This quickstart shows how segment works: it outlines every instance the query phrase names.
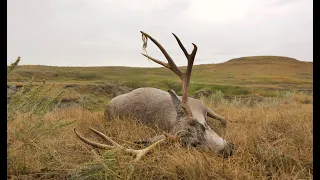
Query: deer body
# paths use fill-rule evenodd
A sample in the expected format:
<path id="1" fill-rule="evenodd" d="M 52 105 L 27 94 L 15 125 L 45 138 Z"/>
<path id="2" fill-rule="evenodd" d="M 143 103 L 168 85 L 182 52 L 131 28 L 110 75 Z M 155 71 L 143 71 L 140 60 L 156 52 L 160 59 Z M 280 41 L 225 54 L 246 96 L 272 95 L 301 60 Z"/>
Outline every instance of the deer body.
<path id="1" fill-rule="evenodd" d="M 185 124 L 179 124 L 179 114 L 177 111 L 177 104 L 174 104 L 173 97 L 179 98 L 178 102 L 181 97 L 169 93 L 160 89 L 147 87 L 148 88 L 139 88 L 125 94 L 113 98 L 107 105 L 105 112 L 104 112 L 106 120 L 118 117 L 123 118 L 131 118 L 147 125 L 154 129 L 158 130 L 158 132 L 176 133 L 180 131 L 187 131 L 185 128 L 189 126 Z M 212 140 L 214 142 L 207 143 L 206 146 L 213 147 L 214 150 L 219 151 L 223 150 L 225 145 L 227 142 L 217 135 L 206 123 L 208 114 L 224 123 L 225 123 L 224 119 L 205 106 L 200 100 L 189 97 L 189 104 L 193 117 L 196 119 L 199 126 L 206 129 L 204 133 L 198 137 L 194 138 L 194 137 L 184 139 L 184 144 L 191 144 L 194 146 L 200 141 L 204 139 Z M 158 138 L 154 139 L 158 141 Z"/>
<path id="2" fill-rule="evenodd" d="M 135 119 L 140 122 L 148 125 L 156 129 L 160 132 L 164 131 L 169 132 L 171 131 L 177 119 L 177 113 L 174 106 L 173 102 L 169 93 L 160 89 L 147 87 L 148 88 L 139 88 L 134 90 L 130 92 L 116 97 L 111 100 L 107 105 L 105 112 L 105 118 L 107 119 L 116 117 L 125 118 L 131 118 Z M 207 112 L 205 107 L 200 100 L 189 97 L 189 101 L 191 110 L 194 116 L 196 116 L 201 122 L 205 122 L 205 117 Z"/>

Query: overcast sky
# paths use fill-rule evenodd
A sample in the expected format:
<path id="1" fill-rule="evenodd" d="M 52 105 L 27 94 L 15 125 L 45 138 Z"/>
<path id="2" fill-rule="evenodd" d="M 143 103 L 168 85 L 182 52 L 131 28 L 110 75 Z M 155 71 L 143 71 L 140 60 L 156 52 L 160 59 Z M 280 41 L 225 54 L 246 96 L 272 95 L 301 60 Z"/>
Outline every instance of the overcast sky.
<path id="1" fill-rule="evenodd" d="M 9 0 L 7 9 L 8 15 L 7 32 L 7 64 L 11 64 L 17 56 L 21 56 L 21 64 L 67 66 L 120 66 L 153 67 L 158 66 L 141 55 L 142 49 L 141 30 L 148 33 L 160 42 L 167 50 L 178 66 L 186 65 L 186 59 L 171 33 L 176 33 L 190 53 L 192 49 L 191 43 L 197 44 L 198 48 L 195 64 L 220 63 L 236 57 L 260 55 L 272 55 L 292 57 L 302 61 L 313 61 L 313 0 L 308 0 Z M 149 55 L 161 60 L 167 61 L 149 39 L 147 48 Z"/>

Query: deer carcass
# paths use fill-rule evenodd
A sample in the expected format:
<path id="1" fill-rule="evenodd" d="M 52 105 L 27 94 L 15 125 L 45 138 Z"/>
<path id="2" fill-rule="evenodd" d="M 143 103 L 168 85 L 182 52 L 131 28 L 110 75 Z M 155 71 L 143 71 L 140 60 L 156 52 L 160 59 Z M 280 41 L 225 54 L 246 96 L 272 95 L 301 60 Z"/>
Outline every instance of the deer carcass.
<path id="1" fill-rule="evenodd" d="M 168 63 L 163 62 L 145 54 L 141 54 L 149 59 L 173 71 L 182 81 L 182 97 L 180 97 L 172 90 L 165 91 L 158 89 L 149 87 L 136 89 L 128 93 L 120 95 L 112 99 L 108 104 L 104 113 L 106 119 L 112 119 L 112 117 L 133 118 L 161 132 L 166 132 L 172 135 L 180 138 L 183 145 L 207 147 L 219 154 L 224 154 L 224 156 L 231 156 L 235 146 L 221 137 L 210 128 L 207 123 L 207 116 L 219 120 L 226 126 L 226 122 L 224 118 L 218 115 L 209 108 L 204 105 L 200 100 L 188 97 L 188 91 L 193 64 L 197 50 L 197 46 L 192 43 L 194 48 L 191 54 L 189 54 L 177 36 L 173 34 L 188 61 L 186 72 L 182 72 L 176 65 L 173 60 L 159 42 L 149 35 L 141 31 L 142 35 L 145 40 L 150 39 L 161 51 L 167 59 Z M 79 138 L 86 143 L 98 148 L 119 148 L 130 153 L 137 155 L 137 161 L 143 155 L 157 144 L 165 140 L 166 136 L 162 135 L 157 136 L 149 140 L 143 142 L 151 145 L 145 149 L 141 150 L 126 149 L 96 130 L 90 129 L 94 132 L 113 144 L 113 146 L 106 145 L 93 142 L 81 136 L 76 132 Z"/>

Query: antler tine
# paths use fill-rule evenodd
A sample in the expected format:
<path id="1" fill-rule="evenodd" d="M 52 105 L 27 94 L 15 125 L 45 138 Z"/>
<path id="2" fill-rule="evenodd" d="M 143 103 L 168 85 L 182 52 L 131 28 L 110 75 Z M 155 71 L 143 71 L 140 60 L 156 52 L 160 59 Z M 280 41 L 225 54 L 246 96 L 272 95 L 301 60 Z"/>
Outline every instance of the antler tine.
<path id="1" fill-rule="evenodd" d="M 101 149 L 112 149 L 113 147 L 109 145 L 98 143 L 85 138 L 78 133 L 74 127 L 74 131 L 78 138 L 83 141 L 83 142 L 92 146 L 93 147 Z"/>
<path id="2" fill-rule="evenodd" d="M 87 126 L 89 129 L 99 136 L 106 141 L 111 143 L 113 145 L 120 148 L 124 148 L 122 146 L 117 143 L 107 136 L 99 131 L 95 129 L 88 126 Z"/>
<path id="3" fill-rule="evenodd" d="M 197 48 L 196 44 L 192 43 L 192 44 L 194 47 L 194 48 L 188 59 L 188 64 L 187 68 L 186 73 L 188 76 L 191 76 L 191 73 L 195 57 L 195 56 L 197 52 Z"/>
<path id="4" fill-rule="evenodd" d="M 173 33 L 172 33 L 175 38 L 177 41 L 180 47 L 184 53 L 187 59 L 189 59 L 190 55 L 189 54 L 183 45 L 179 38 Z"/>
<path id="5" fill-rule="evenodd" d="M 153 41 L 155 45 L 159 48 L 166 58 L 168 62 L 169 63 L 165 63 L 149 56 L 145 54 L 141 54 L 148 58 L 157 63 L 170 69 L 182 79 L 182 74 L 183 74 L 180 70 L 176 65 L 170 56 L 158 41 L 153 38 L 153 37 L 146 33 L 142 31 L 140 31 L 140 32 L 152 41 Z"/>
<path id="6" fill-rule="evenodd" d="M 193 43 L 191 44 L 195 47 L 194 48 L 191 54 L 189 54 L 180 40 L 174 33 L 172 33 L 177 41 L 180 47 L 184 53 L 188 61 L 187 71 L 184 73 L 190 76 L 191 74 L 191 72 L 194 60 L 197 50 L 197 46 Z"/>
<path id="7" fill-rule="evenodd" d="M 111 143 L 114 146 L 98 143 L 85 138 L 78 133 L 74 127 L 74 131 L 78 138 L 83 141 L 83 142 L 92 146 L 93 147 L 101 149 L 117 149 L 122 150 L 125 152 L 136 156 L 135 161 L 134 159 L 135 164 L 137 162 L 145 155 L 151 150 L 155 148 L 155 146 L 162 142 L 167 138 L 163 138 L 154 143 L 146 148 L 139 150 L 132 149 L 128 148 L 126 148 L 117 143 L 107 136 L 101 132 L 93 128 L 89 127 L 88 127 L 89 129 L 102 138 L 107 141 Z"/>
<path id="8" fill-rule="evenodd" d="M 168 63 L 165 63 L 152 57 L 142 53 L 141 54 L 149 59 L 150 59 L 155 62 L 167 68 L 171 69 Z M 177 74 L 175 71 L 173 72 Z"/>

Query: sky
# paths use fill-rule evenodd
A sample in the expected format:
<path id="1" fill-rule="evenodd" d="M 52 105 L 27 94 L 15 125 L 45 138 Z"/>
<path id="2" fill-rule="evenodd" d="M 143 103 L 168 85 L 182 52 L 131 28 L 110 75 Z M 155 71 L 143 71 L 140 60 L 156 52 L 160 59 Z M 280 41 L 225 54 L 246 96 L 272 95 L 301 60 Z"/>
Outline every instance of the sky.
<path id="1" fill-rule="evenodd" d="M 27 0 L 9 0 L 7 4 L 7 64 L 14 62 L 17 57 L 21 56 L 20 64 L 30 65 L 71 66 L 120 66 L 143 67 L 159 67 L 159 65 L 142 56 L 142 40 L 140 31 L 144 31 L 160 42 L 174 60 L 178 66 L 184 66 L 188 63 L 183 53 L 171 33 L 176 34 L 190 53 L 193 47 L 191 43 L 195 43 L 199 47 L 194 64 L 202 64 L 221 63 L 237 57 L 266 55 L 285 56 L 295 58 L 302 61 L 313 61 L 313 0 L 307 0 L 159 0 Z M 157 47 L 149 39 L 147 50 L 149 55 L 155 58 L 166 62 L 165 58 Z"/>

